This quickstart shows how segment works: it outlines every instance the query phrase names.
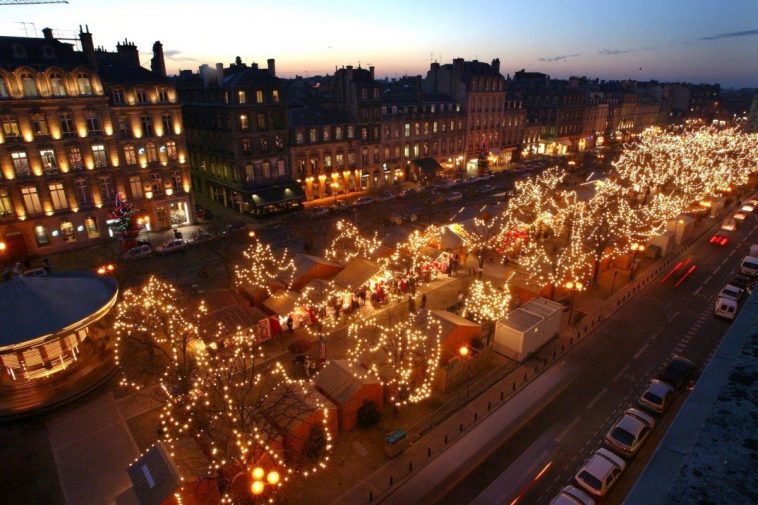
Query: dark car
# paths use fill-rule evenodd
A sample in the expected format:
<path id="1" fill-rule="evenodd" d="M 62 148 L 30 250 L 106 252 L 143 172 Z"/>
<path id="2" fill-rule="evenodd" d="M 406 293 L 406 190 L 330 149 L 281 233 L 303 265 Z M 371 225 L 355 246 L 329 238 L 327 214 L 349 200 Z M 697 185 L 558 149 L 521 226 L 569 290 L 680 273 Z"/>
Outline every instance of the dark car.
<path id="1" fill-rule="evenodd" d="M 730 284 L 739 288 L 747 292 L 747 293 L 751 293 L 753 283 L 751 278 L 745 275 L 741 274 L 736 274 L 733 279 L 729 281 L 729 285 Z"/>
<path id="2" fill-rule="evenodd" d="M 687 386 L 693 377 L 695 370 L 695 366 L 693 362 L 678 355 L 674 355 L 664 369 L 659 375 L 658 378 L 671 386 L 676 390 L 680 390 Z"/>

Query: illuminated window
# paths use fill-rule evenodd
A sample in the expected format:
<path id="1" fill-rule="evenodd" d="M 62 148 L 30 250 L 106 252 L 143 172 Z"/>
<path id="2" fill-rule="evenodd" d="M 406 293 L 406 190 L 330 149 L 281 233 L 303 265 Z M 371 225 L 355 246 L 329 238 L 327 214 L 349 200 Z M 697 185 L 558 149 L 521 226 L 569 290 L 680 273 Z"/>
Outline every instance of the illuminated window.
<path id="1" fill-rule="evenodd" d="M 145 147 L 145 152 L 148 163 L 157 162 L 157 152 L 155 144 L 151 142 L 148 142 Z"/>
<path id="2" fill-rule="evenodd" d="M 32 133 L 36 136 L 45 136 L 49 135 L 49 130 L 47 122 L 45 116 L 38 114 L 31 116 L 31 123 Z"/>
<path id="3" fill-rule="evenodd" d="M 104 145 L 100 144 L 92 145 L 91 147 L 93 155 L 95 167 L 98 168 L 103 168 L 108 166 L 107 153 Z"/>
<path id="4" fill-rule="evenodd" d="M 58 166 L 54 150 L 50 149 L 44 149 L 40 151 L 40 156 L 42 163 L 43 168 L 46 174 L 58 172 Z"/>
<path id="5" fill-rule="evenodd" d="M 16 176 L 21 177 L 27 176 L 31 175 L 31 171 L 28 160 L 26 152 L 22 151 L 12 152 L 11 156 Z"/>
<path id="6" fill-rule="evenodd" d="M 96 218 L 93 216 L 88 216 L 84 222 L 87 235 L 90 239 L 99 237 L 100 235 L 99 229 Z"/>
<path id="7" fill-rule="evenodd" d="M 237 95 L 238 93 L 238 103 L 241 104 L 245 104 L 247 103 L 246 98 L 246 92 L 243 90 L 238 90 Z"/>
<path id="8" fill-rule="evenodd" d="M 284 177 L 286 174 L 286 170 L 285 161 L 281 158 L 279 158 L 276 163 L 277 167 L 277 172 L 280 177 Z"/>
<path id="9" fill-rule="evenodd" d="M 335 129 L 335 139 L 337 140 L 341 140 L 343 137 L 343 130 L 341 126 L 337 126 Z"/>
<path id="10" fill-rule="evenodd" d="M 363 148 L 361 152 L 361 162 L 362 166 L 367 166 L 369 163 L 369 159 L 368 150 L 367 148 Z"/>
<path id="11" fill-rule="evenodd" d="M 126 165 L 137 165 L 137 159 L 136 152 L 134 146 L 130 145 L 126 145 L 124 148 L 124 156 Z"/>
<path id="12" fill-rule="evenodd" d="M 269 160 L 264 160 L 261 165 L 262 169 L 262 173 L 264 178 L 267 179 L 271 178 L 271 164 Z"/>
<path id="13" fill-rule="evenodd" d="M 279 90 L 274 89 L 273 91 L 272 89 L 272 99 L 274 103 L 279 103 L 280 101 L 280 99 Z"/>
<path id="14" fill-rule="evenodd" d="M 29 215 L 34 215 L 41 214 L 43 210 L 40 200 L 37 188 L 33 186 L 28 186 L 26 187 L 22 187 L 21 191 L 25 207 Z"/>
<path id="15" fill-rule="evenodd" d="M 344 155 L 341 153 L 337 153 L 335 157 L 336 157 L 336 163 L 337 167 L 341 169 L 343 166 L 344 168 Z"/>
<path id="16" fill-rule="evenodd" d="M 78 146 L 72 146 L 67 148 L 67 157 L 70 169 L 74 171 L 80 170 L 84 168 L 81 152 Z"/>
<path id="17" fill-rule="evenodd" d="M 368 132 L 367 128 L 363 127 L 365 128 L 361 128 L 361 139 L 363 140 L 367 140 L 368 138 Z"/>
<path id="18" fill-rule="evenodd" d="M 20 137 L 19 129 L 17 121 L 14 117 L 9 116 L 5 116 L 0 120 L 2 123 L 2 129 L 3 133 L 6 138 L 16 137 Z"/>
<path id="19" fill-rule="evenodd" d="M 5 82 L 1 77 L 0 79 L 0 98 L 6 98 L 9 96 Z"/>
<path id="20" fill-rule="evenodd" d="M 9 190 L 5 188 L 0 188 L 0 218 L 10 217 L 14 215 L 12 204 L 10 196 Z"/>
<path id="21" fill-rule="evenodd" d="M 68 201 L 67 201 L 64 187 L 62 183 L 51 183 L 48 187 L 52 204 L 55 210 L 63 210 L 68 208 Z"/>
<path id="22" fill-rule="evenodd" d="M 404 137 L 409 137 L 410 135 L 411 130 L 410 127 L 410 123 L 405 123 L 404 126 Z"/>
<path id="23" fill-rule="evenodd" d="M 172 160 L 173 160 L 177 159 L 177 155 L 176 142 L 174 141 L 168 141 L 166 144 L 166 149 L 167 157 Z"/>
<path id="24" fill-rule="evenodd" d="M 263 90 L 257 90 L 256 93 L 256 103 L 263 103 L 264 101 L 264 94 Z"/>
<path id="25" fill-rule="evenodd" d="M 155 195 L 161 195 L 163 192 L 162 180 L 160 174 L 156 173 L 151 174 L 151 189 Z"/>
<path id="26" fill-rule="evenodd" d="M 172 172 L 172 186 L 176 192 L 182 190 L 182 175 L 180 170 L 176 170 Z"/>
<path id="27" fill-rule="evenodd" d="M 87 75 L 83 73 L 79 73 L 77 76 L 77 80 L 79 88 L 79 95 L 91 95 L 92 93 L 91 81 Z"/>
<path id="28" fill-rule="evenodd" d="M 46 246 L 50 243 L 48 234 L 46 228 L 40 225 L 36 225 L 34 229 L 34 234 L 37 245 L 41 247 Z"/>
<path id="29" fill-rule="evenodd" d="M 331 154 L 325 154 L 324 157 L 324 165 L 325 169 L 331 169 L 332 167 L 332 158 Z"/>
<path id="30" fill-rule="evenodd" d="M 24 96 L 29 97 L 34 97 L 38 96 L 35 79 L 32 75 L 28 73 L 21 74 L 21 79 Z"/>
<path id="31" fill-rule="evenodd" d="M 355 131 L 353 126 L 348 126 L 347 129 L 347 135 L 348 139 L 353 139 L 355 135 Z"/>
<path id="32" fill-rule="evenodd" d="M 64 81 L 61 75 L 57 73 L 50 74 L 50 79 L 52 91 L 53 96 L 66 96 L 66 92 L 65 85 Z"/>
<path id="33" fill-rule="evenodd" d="M 317 131 L 315 128 L 311 128 L 309 131 L 309 141 L 312 143 L 317 141 Z"/>
<path id="34" fill-rule="evenodd" d="M 326 142 L 330 140 L 330 128 L 328 127 L 324 127 L 322 134 L 323 140 Z"/>
<path id="35" fill-rule="evenodd" d="M 61 237 L 64 242 L 75 242 L 76 240 L 75 230 L 72 222 L 68 220 L 64 220 L 61 224 Z"/>
<path id="36" fill-rule="evenodd" d="M 247 114 L 241 114 L 239 117 L 239 121 L 240 129 L 244 131 L 248 131 L 250 127 L 249 123 L 249 119 Z"/>
<path id="37" fill-rule="evenodd" d="M 304 143 L 304 135 L 302 131 L 297 131 L 295 135 L 295 140 L 296 144 L 300 145 Z"/>

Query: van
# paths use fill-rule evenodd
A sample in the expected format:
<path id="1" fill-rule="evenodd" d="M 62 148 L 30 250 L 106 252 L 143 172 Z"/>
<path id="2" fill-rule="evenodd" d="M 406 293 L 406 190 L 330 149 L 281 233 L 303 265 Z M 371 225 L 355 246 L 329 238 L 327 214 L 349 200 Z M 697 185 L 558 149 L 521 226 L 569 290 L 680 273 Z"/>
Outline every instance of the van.
<path id="1" fill-rule="evenodd" d="M 743 260 L 740 266 L 740 273 L 747 275 L 751 277 L 755 277 L 758 273 L 758 257 L 750 256 L 746 256 Z"/>
<path id="2" fill-rule="evenodd" d="M 718 297 L 715 304 L 714 313 L 717 317 L 720 317 L 729 320 L 734 320 L 736 316 L 738 305 L 737 301 L 722 297 Z"/>

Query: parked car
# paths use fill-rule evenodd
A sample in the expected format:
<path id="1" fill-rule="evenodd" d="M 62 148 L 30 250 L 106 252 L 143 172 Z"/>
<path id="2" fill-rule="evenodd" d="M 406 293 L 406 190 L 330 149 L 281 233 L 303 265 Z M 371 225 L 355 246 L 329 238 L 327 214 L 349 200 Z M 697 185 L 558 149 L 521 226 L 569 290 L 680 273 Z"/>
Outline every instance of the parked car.
<path id="1" fill-rule="evenodd" d="M 597 496 L 604 496 L 615 483 L 621 474 L 626 469 L 626 464 L 623 459 L 605 448 L 599 448 L 575 476 L 575 480 L 579 485 L 590 493 Z"/>
<path id="2" fill-rule="evenodd" d="M 737 221 L 744 221 L 747 217 L 747 213 L 741 210 L 734 213 L 733 218 Z"/>
<path id="3" fill-rule="evenodd" d="M 595 505 L 595 500 L 593 499 L 583 491 L 572 485 L 568 485 L 563 488 L 559 494 L 559 495 L 554 498 L 550 505 Z"/>
<path id="4" fill-rule="evenodd" d="M 740 266 L 739 273 L 750 277 L 754 277 L 758 276 L 758 257 L 747 256 L 744 257 Z"/>
<path id="5" fill-rule="evenodd" d="M 719 296 L 716 300 L 714 308 L 714 315 L 721 318 L 728 320 L 734 320 L 738 311 L 738 302 L 732 299 Z"/>
<path id="6" fill-rule="evenodd" d="M 663 371 L 659 374 L 658 378 L 671 386 L 676 390 L 680 390 L 687 386 L 694 374 L 695 366 L 693 362 L 683 357 L 674 354 L 671 359 Z"/>
<path id="7" fill-rule="evenodd" d="M 736 228 L 736 223 L 734 219 L 730 218 L 726 218 L 722 223 L 720 227 L 721 230 L 730 231 L 734 231 Z"/>
<path id="8" fill-rule="evenodd" d="M 758 200 L 754 199 L 747 199 L 743 204 L 741 208 L 742 211 L 747 212 L 754 212 L 758 206 Z"/>
<path id="9" fill-rule="evenodd" d="M 419 193 L 418 189 L 412 188 L 408 188 L 403 190 L 399 193 L 400 198 L 401 197 L 406 197 L 415 195 Z"/>
<path id="10" fill-rule="evenodd" d="M 751 293 L 752 288 L 753 284 L 753 280 L 749 277 L 743 274 L 736 274 L 729 282 L 730 284 L 740 288 L 744 290 L 748 293 Z"/>
<path id="11" fill-rule="evenodd" d="M 639 405 L 661 415 L 668 407 L 673 395 L 673 388 L 664 382 L 653 378 L 638 400 Z"/>
<path id="12" fill-rule="evenodd" d="M 127 251 L 122 255 L 122 259 L 126 261 L 130 261 L 145 258 L 152 254 L 152 247 L 146 244 L 142 244 L 132 248 Z"/>
<path id="13" fill-rule="evenodd" d="M 193 234 L 192 239 L 193 244 L 200 243 L 211 240 L 215 237 L 210 231 L 204 229 L 200 229 Z"/>
<path id="14" fill-rule="evenodd" d="M 156 253 L 160 255 L 163 255 L 179 251 L 184 251 L 188 245 L 188 243 L 182 239 L 172 239 L 162 244 L 155 249 Z"/>
<path id="15" fill-rule="evenodd" d="M 730 284 L 726 284 L 719 293 L 718 296 L 719 297 L 730 299 L 736 302 L 740 301 L 744 293 L 743 289 L 737 286 Z"/>
<path id="16" fill-rule="evenodd" d="M 650 435 L 656 423 L 653 418 L 637 409 L 630 408 L 625 411 L 623 416 L 611 427 L 605 437 L 605 442 L 613 449 L 623 455 L 631 457 L 636 454 L 644 442 Z"/>
<path id="17" fill-rule="evenodd" d="M 23 271 L 22 275 L 25 277 L 39 277 L 46 276 L 48 275 L 48 271 L 41 267 L 30 269 Z"/>
<path id="18" fill-rule="evenodd" d="M 329 208 L 327 207 L 318 207 L 311 211 L 310 214 L 313 217 L 321 217 L 327 215 L 331 212 Z"/>
<path id="19" fill-rule="evenodd" d="M 451 188 L 456 185 L 456 181 L 452 180 L 444 180 L 438 182 L 433 185 L 433 188 L 440 189 L 447 189 Z"/>
<path id="20" fill-rule="evenodd" d="M 462 193 L 455 191 L 457 192 L 452 192 L 446 196 L 446 200 L 449 202 L 457 201 L 462 199 L 463 197 Z"/>
<path id="21" fill-rule="evenodd" d="M 482 194 L 488 193 L 494 191 L 494 186 L 487 184 L 486 184 L 479 187 L 478 190 L 479 193 Z"/>
<path id="22" fill-rule="evenodd" d="M 362 196 L 355 200 L 355 201 L 353 205 L 358 206 L 362 206 L 370 204 L 376 201 L 374 197 L 370 196 Z"/>

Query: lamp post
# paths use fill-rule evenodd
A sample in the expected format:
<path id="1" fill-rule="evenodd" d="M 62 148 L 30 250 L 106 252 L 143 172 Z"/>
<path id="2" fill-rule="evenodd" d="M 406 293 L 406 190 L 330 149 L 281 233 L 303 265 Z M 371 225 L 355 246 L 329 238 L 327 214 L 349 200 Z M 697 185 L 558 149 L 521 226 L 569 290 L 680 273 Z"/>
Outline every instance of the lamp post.
<path id="1" fill-rule="evenodd" d="M 572 326 L 572 322 L 573 308 L 574 307 L 576 291 L 582 290 L 584 286 L 581 282 L 577 281 L 576 282 L 568 281 L 565 286 L 565 287 L 571 291 L 571 295 L 569 317 L 569 325 Z"/>
<path id="2" fill-rule="evenodd" d="M 467 366 L 466 371 L 466 398 L 468 399 L 469 395 L 470 377 L 470 362 L 471 358 L 470 354 L 470 350 L 468 346 L 464 345 L 459 348 L 458 353 L 460 359 L 466 362 Z"/>
<path id="3" fill-rule="evenodd" d="M 332 182 L 331 184 L 332 194 L 334 199 L 334 203 L 336 206 L 337 200 L 337 195 L 338 183 L 334 182 Z"/>
<path id="4" fill-rule="evenodd" d="M 236 495 L 235 503 L 239 502 L 244 503 L 251 501 L 256 504 L 259 499 L 263 499 L 266 492 L 271 490 L 276 487 L 281 485 L 281 476 L 276 469 L 272 469 L 267 472 L 262 466 L 255 466 L 249 472 L 245 471 L 241 471 L 234 476 L 231 483 L 232 491 L 233 495 Z M 238 479 L 244 479 L 238 483 Z"/>
<path id="5" fill-rule="evenodd" d="M 137 221 L 138 225 L 143 226 L 147 235 L 147 240 L 149 244 L 150 242 L 150 235 L 149 237 L 150 229 L 150 217 L 146 215 L 147 216 L 144 216 L 138 217 Z"/>

